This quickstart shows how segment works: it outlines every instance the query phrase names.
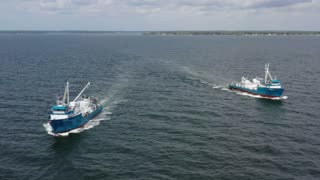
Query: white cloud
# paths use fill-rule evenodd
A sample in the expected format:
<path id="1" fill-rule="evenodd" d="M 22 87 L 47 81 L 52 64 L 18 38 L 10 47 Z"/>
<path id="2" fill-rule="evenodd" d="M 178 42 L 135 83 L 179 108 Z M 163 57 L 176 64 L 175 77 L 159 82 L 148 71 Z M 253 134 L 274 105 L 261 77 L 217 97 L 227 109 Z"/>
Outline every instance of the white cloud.
<path id="1" fill-rule="evenodd" d="M 113 9 L 118 10 L 121 12 L 124 10 L 128 10 L 129 12 L 146 13 L 159 12 L 159 10 L 166 12 L 167 11 L 175 11 L 179 9 L 191 9 L 201 11 L 205 11 L 208 13 L 216 11 L 236 10 L 255 9 L 261 9 L 280 8 L 293 6 L 301 4 L 313 4 L 312 0 L 31 0 L 33 9 L 37 9 L 40 11 L 46 11 L 60 13 L 73 13 L 84 12 L 86 8 L 90 12 L 102 12 Z"/>
<path id="2" fill-rule="evenodd" d="M 320 0 L 217 0 L 13 0 L 2 4 L 10 4 L 10 7 L 16 6 L 17 11 L 6 11 L 7 17 L 11 12 L 11 16 L 16 18 L 15 23 L 27 16 L 32 17 L 32 22 L 36 24 L 40 27 L 46 24 L 50 27 L 57 26 L 61 29 L 106 29 L 133 30 L 141 28 L 143 30 L 188 30 L 192 29 L 197 30 L 224 29 L 228 30 L 245 29 L 294 29 L 298 30 L 313 29 L 320 29 L 320 23 L 315 23 L 320 17 Z M 1 8 L 5 11 L 5 5 Z M 53 20 L 58 24 L 51 23 Z M 8 22 L 4 18 L 3 22 Z"/>

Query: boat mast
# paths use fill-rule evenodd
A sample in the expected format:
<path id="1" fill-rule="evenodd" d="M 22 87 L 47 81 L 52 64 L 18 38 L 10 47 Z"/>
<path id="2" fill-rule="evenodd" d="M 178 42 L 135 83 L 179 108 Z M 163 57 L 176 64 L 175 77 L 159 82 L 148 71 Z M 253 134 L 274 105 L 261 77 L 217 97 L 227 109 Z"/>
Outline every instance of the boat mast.
<path id="1" fill-rule="evenodd" d="M 74 102 L 80 97 L 83 92 L 87 89 L 90 84 L 90 82 L 87 83 L 87 84 L 78 95 L 73 101 Z"/>
<path id="2" fill-rule="evenodd" d="M 267 84 L 267 80 L 268 72 L 268 64 L 265 64 L 265 84 Z"/>
<path id="3" fill-rule="evenodd" d="M 273 79 L 270 73 L 269 68 L 269 63 L 268 63 L 266 64 L 265 65 L 265 84 L 267 84 L 268 79 L 268 75 L 272 81 Z"/>
<path id="4" fill-rule="evenodd" d="M 69 82 L 67 82 L 68 88 L 67 103 L 69 104 Z"/>
<path id="5" fill-rule="evenodd" d="M 69 104 L 69 83 L 67 80 L 67 84 L 65 88 L 64 95 L 62 101 L 64 104 L 67 99 L 67 104 Z"/>

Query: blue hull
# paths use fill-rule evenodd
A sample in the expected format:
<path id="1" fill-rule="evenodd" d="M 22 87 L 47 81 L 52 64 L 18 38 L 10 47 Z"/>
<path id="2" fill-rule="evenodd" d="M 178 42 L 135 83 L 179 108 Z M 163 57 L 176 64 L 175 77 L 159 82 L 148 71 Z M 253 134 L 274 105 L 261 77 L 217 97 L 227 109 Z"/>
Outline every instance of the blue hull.
<path id="1" fill-rule="evenodd" d="M 233 90 L 237 90 L 242 92 L 246 92 L 251 94 L 258 95 L 265 97 L 273 98 L 277 97 L 281 97 L 284 92 L 284 89 L 282 88 L 278 89 L 274 89 L 265 87 L 258 87 L 257 90 L 253 90 L 245 88 L 240 87 L 233 85 L 230 84 L 229 87 L 229 89 Z"/>
<path id="2" fill-rule="evenodd" d="M 97 115 L 102 111 L 103 107 L 101 106 L 99 106 L 95 111 L 88 115 L 89 116 L 84 117 L 80 114 L 74 117 L 66 119 L 56 120 L 52 120 L 49 122 L 53 130 L 51 131 L 54 133 L 60 133 L 67 132 L 74 129 L 84 126 L 88 121 Z"/>

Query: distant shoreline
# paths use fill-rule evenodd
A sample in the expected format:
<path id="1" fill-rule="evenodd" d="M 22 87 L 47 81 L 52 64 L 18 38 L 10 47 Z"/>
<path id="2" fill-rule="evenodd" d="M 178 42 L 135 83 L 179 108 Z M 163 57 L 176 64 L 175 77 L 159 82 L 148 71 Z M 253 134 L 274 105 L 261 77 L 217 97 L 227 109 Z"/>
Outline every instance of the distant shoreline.
<path id="1" fill-rule="evenodd" d="M 253 35 L 251 36 L 258 35 L 320 35 L 320 31 L 156 31 L 152 32 L 145 32 L 144 35 Z"/>
<path id="2" fill-rule="evenodd" d="M 252 36 L 259 35 L 264 35 L 268 36 L 268 35 L 272 36 L 277 35 L 320 35 L 320 31 L 92 31 L 74 30 L 52 31 L 38 30 L 40 31 L 22 30 L 0 30 L 0 34 L 64 34 L 68 33 L 73 34 L 129 34 L 150 35 L 148 36 L 157 35 L 209 35 L 207 36 L 214 35 L 248 35 Z"/>

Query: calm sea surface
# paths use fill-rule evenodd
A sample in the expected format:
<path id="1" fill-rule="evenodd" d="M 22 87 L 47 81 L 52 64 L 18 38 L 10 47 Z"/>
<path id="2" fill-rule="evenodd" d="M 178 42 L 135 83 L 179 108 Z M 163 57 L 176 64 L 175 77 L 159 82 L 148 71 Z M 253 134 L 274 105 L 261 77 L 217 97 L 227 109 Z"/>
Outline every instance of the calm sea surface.
<path id="1" fill-rule="evenodd" d="M 160 36 L 85 34 L 3 34 L 0 39 L 0 179 L 91 179 L 225 179 L 320 179 L 320 36 Z M 44 126 L 48 120 L 48 111 L 55 101 L 56 96 L 62 93 L 67 79 L 71 85 L 71 97 L 75 97 L 88 80 L 93 85 L 88 89 L 87 94 L 97 97 L 106 108 L 82 133 L 74 133 L 64 137 L 55 137 L 48 134 Z M 271 62 L 271 72 L 281 80 L 286 90 L 287 101 L 268 100 L 246 96 L 229 91 L 225 88 L 229 82 L 240 80 L 241 76 L 253 77 L 257 75 L 263 78 L 264 66 L 266 62 Z"/>

